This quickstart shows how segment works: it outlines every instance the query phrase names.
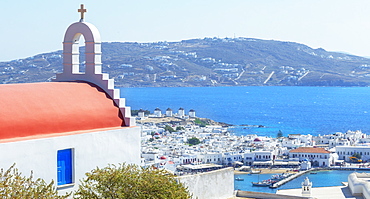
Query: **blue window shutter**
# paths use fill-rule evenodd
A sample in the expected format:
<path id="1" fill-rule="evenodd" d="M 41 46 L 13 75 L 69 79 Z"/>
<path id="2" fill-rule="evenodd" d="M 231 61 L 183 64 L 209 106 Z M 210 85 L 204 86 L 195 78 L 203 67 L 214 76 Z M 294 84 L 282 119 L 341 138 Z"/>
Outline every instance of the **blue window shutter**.
<path id="1" fill-rule="evenodd" d="M 59 150 L 57 154 L 57 184 L 59 185 L 70 184 L 73 182 L 72 179 L 73 175 L 72 156 L 72 149 L 65 149 L 63 150 Z"/>
<path id="2" fill-rule="evenodd" d="M 72 149 L 69 149 L 67 153 L 66 154 L 67 158 L 66 156 L 66 163 L 65 161 L 66 167 L 66 171 L 65 169 L 66 173 L 65 178 L 67 184 L 73 183 L 72 182 L 72 168 L 73 170 L 72 165 Z"/>

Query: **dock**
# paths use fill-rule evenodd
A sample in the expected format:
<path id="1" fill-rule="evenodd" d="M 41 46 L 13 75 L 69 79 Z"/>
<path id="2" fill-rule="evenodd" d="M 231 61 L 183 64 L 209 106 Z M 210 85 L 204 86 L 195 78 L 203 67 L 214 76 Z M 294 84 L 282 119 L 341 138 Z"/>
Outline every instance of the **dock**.
<path id="1" fill-rule="evenodd" d="M 310 170 L 301 171 L 281 180 L 282 181 L 279 181 L 269 186 L 269 188 L 277 188 L 286 183 L 306 173 L 313 171 L 315 169 L 308 169 Z"/>

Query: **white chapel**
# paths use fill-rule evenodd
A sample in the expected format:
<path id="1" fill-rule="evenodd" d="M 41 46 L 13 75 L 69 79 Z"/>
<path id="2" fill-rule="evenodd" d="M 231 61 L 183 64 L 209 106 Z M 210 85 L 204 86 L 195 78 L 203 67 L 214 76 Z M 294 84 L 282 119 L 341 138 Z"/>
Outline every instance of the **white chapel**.
<path id="1" fill-rule="evenodd" d="M 102 73 L 101 52 L 101 39 L 98 29 L 93 25 L 84 21 L 84 15 L 86 11 L 81 4 L 81 17 L 80 21 L 70 25 L 66 31 L 63 43 L 63 73 L 56 75 L 56 79 L 52 82 L 16 84 L 6 84 L 0 85 L 0 153 L 0 168 L 8 169 L 13 163 L 25 175 L 29 175 L 32 170 L 35 178 L 41 178 L 49 182 L 53 179 L 59 192 L 69 192 L 78 188 L 79 180 L 85 177 L 85 173 L 97 167 L 104 167 L 110 164 L 127 163 L 140 164 L 140 128 L 135 125 L 135 120 L 131 116 L 130 107 L 125 106 L 125 99 L 121 98 L 119 90 L 114 88 L 114 81 L 108 75 Z M 79 58 L 79 40 L 82 35 L 85 40 L 85 72 L 81 72 L 79 67 L 82 62 Z"/>

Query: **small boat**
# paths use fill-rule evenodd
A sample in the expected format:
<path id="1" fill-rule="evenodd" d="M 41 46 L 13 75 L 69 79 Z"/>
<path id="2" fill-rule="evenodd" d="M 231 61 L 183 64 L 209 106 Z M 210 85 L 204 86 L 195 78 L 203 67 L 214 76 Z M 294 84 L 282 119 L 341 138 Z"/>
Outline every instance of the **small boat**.
<path id="1" fill-rule="evenodd" d="M 284 173 L 280 174 L 272 175 L 271 179 L 279 181 L 286 178 L 287 177 L 291 175 L 288 173 Z"/>
<path id="2" fill-rule="evenodd" d="M 270 186 L 272 183 L 270 182 L 252 182 L 252 184 L 253 186 L 266 187 Z"/>
<path id="3" fill-rule="evenodd" d="M 317 172 L 310 172 L 310 174 L 317 174 Z"/>
<path id="4" fill-rule="evenodd" d="M 252 170 L 251 169 L 250 174 L 260 174 L 261 172 L 261 170 L 257 171 Z"/>
<path id="5" fill-rule="evenodd" d="M 252 182 L 252 184 L 253 186 L 266 187 L 270 186 L 278 181 L 274 180 L 268 179 L 269 180 L 265 180 L 256 182 Z"/>
<path id="6" fill-rule="evenodd" d="M 236 177 L 235 180 L 238 181 L 244 181 L 244 179 L 239 177 Z"/>

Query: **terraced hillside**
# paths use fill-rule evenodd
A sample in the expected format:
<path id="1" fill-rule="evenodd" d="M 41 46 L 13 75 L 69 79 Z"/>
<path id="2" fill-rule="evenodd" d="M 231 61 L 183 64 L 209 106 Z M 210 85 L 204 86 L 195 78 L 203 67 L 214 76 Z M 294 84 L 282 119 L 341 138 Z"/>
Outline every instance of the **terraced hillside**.
<path id="1" fill-rule="evenodd" d="M 104 72 L 109 73 L 111 78 L 115 78 L 116 86 L 135 87 L 186 86 L 260 86 L 264 85 L 311 86 L 370 86 L 370 59 L 336 52 L 329 52 L 322 49 L 313 49 L 305 45 L 291 42 L 285 42 L 270 40 L 263 40 L 248 38 L 205 38 L 201 39 L 186 40 L 179 42 L 133 43 L 114 42 L 108 43 L 103 43 L 102 48 L 103 55 L 102 59 Z M 62 71 L 62 51 L 57 51 L 33 56 L 25 59 L 20 59 L 7 62 L 0 62 L 0 83 L 18 83 L 51 81 L 55 74 Z M 82 60 L 81 72 L 83 72 L 83 50 L 82 46 L 80 60 Z"/>

